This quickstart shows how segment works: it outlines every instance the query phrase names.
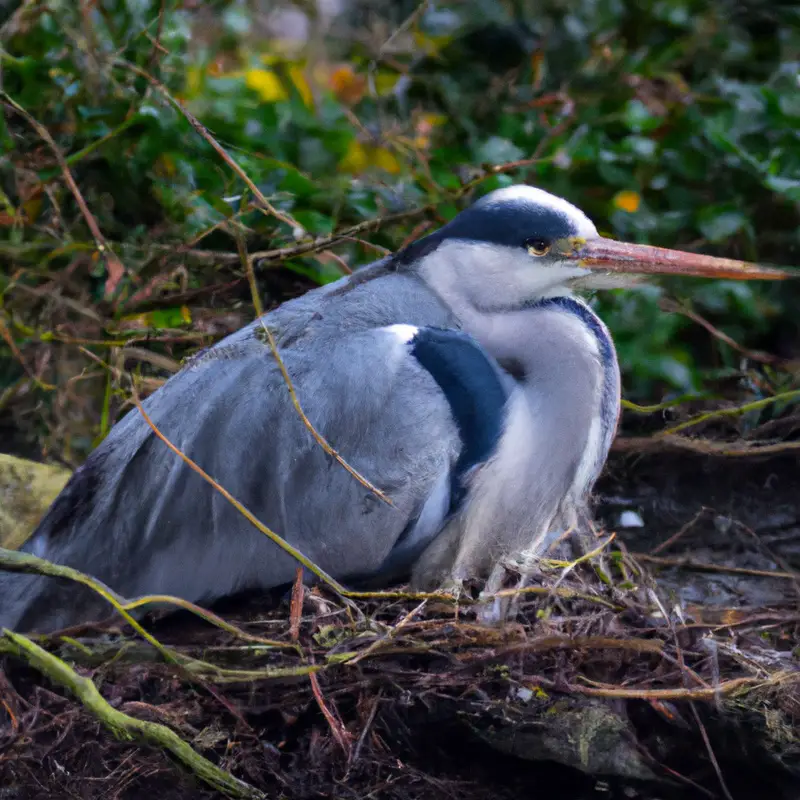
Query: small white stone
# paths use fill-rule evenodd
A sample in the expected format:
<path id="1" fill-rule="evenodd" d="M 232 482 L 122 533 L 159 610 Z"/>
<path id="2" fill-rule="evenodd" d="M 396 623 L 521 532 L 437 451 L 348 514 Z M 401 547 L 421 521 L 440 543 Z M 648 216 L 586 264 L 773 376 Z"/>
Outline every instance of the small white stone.
<path id="1" fill-rule="evenodd" d="M 625 528 L 639 528 L 644 527 L 645 524 L 641 516 L 638 512 L 631 510 L 625 510 L 619 514 L 619 526 Z"/>
<path id="2" fill-rule="evenodd" d="M 572 164 L 572 159 L 569 153 L 564 148 L 560 148 L 556 153 L 553 159 L 553 164 L 560 169 L 568 169 Z"/>
<path id="3" fill-rule="evenodd" d="M 528 703 L 532 699 L 534 694 L 532 690 L 526 687 L 520 687 L 516 689 L 516 698 L 523 702 Z"/>

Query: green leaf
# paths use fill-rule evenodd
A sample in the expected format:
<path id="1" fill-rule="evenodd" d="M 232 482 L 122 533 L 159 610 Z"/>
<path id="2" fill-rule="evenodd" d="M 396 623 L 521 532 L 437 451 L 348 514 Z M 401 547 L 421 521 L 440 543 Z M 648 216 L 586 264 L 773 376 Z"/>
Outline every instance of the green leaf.
<path id="1" fill-rule="evenodd" d="M 800 178 L 790 178 L 786 177 L 769 175 L 764 180 L 765 185 L 771 190 L 788 198 L 794 202 L 800 202 Z"/>
<path id="2" fill-rule="evenodd" d="M 706 209 L 699 214 L 698 226 L 703 236 L 711 242 L 717 243 L 729 238 L 744 228 L 747 223 L 747 218 L 741 211 L 727 210 L 718 211 L 714 209 Z"/>
<path id="3" fill-rule="evenodd" d="M 327 235 L 333 232 L 334 227 L 334 223 L 331 218 L 316 211 L 310 210 L 295 211 L 293 216 L 303 227 L 309 233 L 313 235 Z"/>
<path id="4" fill-rule="evenodd" d="M 476 155 L 479 162 L 493 165 L 497 165 L 520 160 L 524 157 L 524 151 L 509 140 L 498 136 L 492 136 L 483 143 L 477 150 Z"/>
<path id="5" fill-rule="evenodd" d="M 623 119 L 628 128 L 635 133 L 642 133 L 654 130 L 662 124 L 662 118 L 653 114 L 642 101 L 635 99 L 631 99 L 625 106 L 623 112 Z"/>

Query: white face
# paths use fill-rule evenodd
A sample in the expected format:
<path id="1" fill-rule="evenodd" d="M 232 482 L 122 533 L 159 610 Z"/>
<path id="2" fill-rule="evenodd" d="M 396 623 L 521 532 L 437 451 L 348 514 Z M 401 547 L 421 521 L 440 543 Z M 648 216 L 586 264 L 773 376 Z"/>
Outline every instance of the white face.
<path id="1" fill-rule="evenodd" d="M 547 256 L 539 257 L 532 255 L 521 247 L 512 247 L 460 240 L 450 240 L 441 244 L 436 250 L 424 259 L 421 271 L 424 277 L 446 301 L 452 293 L 463 294 L 475 307 L 488 311 L 517 307 L 525 303 L 553 295 L 570 293 L 570 282 L 591 276 L 591 271 L 577 266 L 572 262 Z"/>
<path id="2" fill-rule="evenodd" d="M 458 305 L 458 296 L 474 307 L 486 311 L 509 309 L 553 295 L 569 294 L 573 289 L 609 288 L 630 284 L 629 276 L 612 276 L 582 267 L 559 252 L 558 244 L 573 239 L 591 240 L 599 237 L 596 227 L 582 211 L 563 199 L 530 186 L 512 186 L 486 195 L 441 230 L 442 242 L 420 260 L 420 275 L 452 306 Z"/>

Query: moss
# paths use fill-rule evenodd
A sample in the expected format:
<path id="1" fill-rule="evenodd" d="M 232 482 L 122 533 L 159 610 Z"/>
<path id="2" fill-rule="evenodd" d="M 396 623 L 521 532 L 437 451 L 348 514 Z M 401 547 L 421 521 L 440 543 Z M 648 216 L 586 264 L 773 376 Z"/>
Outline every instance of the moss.
<path id="1" fill-rule="evenodd" d="M 0 454 L 0 546 L 13 549 L 20 547 L 32 533 L 42 516 L 66 483 L 71 474 L 70 470 L 59 466 L 36 463 L 4 454 Z"/>

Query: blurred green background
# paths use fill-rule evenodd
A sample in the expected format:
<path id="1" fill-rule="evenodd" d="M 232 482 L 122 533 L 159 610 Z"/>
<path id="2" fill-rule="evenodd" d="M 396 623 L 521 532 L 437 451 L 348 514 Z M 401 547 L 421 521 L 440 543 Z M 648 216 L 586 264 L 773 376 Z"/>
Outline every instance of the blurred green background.
<path id="1" fill-rule="evenodd" d="M 368 261 L 440 224 L 485 191 L 523 180 L 564 196 L 585 210 L 606 235 L 779 264 L 800 265 L 800 5 L 770 1 L 618 0 L 417 3 L 356 0 L 201 2 L 197 0 L 0 0 L 0 153 L 0 449 L 79 463 L 126 408 L 118 369 L 134 370 L 143 395 L 155 388 L 193 350 L 216 341 L 254 317 L 253 284 L 243 267 L 251 253 L 314 242 L 317 237 L 348 230 L 347 236 L 313 252 L 255 263 L 254 282 L 266 308 Z M 795 286 L 675 280 L 599 295 L 592 301 L 613 332 L 621 358 L 625 397 L 637 402 L 657 402 L 687 393 L 755 399 L 798 387 L 800 293 Z M 255 195 L 168 98 L 196 116 L 285 220 L 261 209 Z M 86 202 L 81 210 L 39 125 L 47 129 Z M 349 230 L 368 219 L 379 221 L 370 229 Z M 754 359 L 742 347 L 769 354 Z"/>

